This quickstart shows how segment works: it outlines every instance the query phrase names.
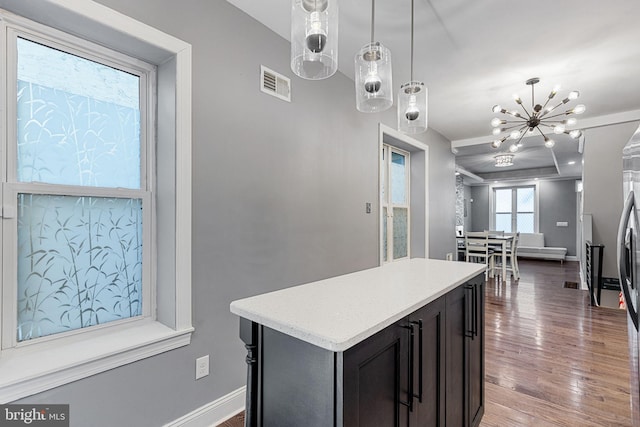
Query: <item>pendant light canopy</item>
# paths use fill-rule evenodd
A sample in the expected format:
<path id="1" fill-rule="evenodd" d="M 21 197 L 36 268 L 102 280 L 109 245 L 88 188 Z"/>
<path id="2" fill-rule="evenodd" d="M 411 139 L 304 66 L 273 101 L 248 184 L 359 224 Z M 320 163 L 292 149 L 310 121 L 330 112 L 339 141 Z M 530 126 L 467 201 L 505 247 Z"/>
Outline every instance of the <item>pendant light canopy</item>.
<path id="1" fill-rule="evenodd" d="M 330 77 L 336 72 L 338 64 L 338 9 L 337 0 L 292 0 L 291 19 L 291 68 L 294 73 L 303 79 L 317 80 Z"/>
<path id="2" fill-rule="evenodd" d="M 398 118 L 398 129 L 402 132 L 408 134 L 415 134 L 427 131 L 427 116 L 427 89 L 423 82 L 414 81 L 413 76 L 413 58 L 414 36 L 414 0 L 411 0 L 411 79 L 409 82 L 402 85 L 398 94 L 397 108 Z"/>
<path id="3" fill-rule="evenodd" d="M 372 0 L 371 35 L 371 41 L 360 49 L 355 56 L 355 73 L 356 107 L 358 111 L 365 112 L 378 112 L 383 111 L 391 107 L 393 103 L 393 93 L 391 55 L 389 50 L 380 43 L 374 41 L 375 0 Z"/>

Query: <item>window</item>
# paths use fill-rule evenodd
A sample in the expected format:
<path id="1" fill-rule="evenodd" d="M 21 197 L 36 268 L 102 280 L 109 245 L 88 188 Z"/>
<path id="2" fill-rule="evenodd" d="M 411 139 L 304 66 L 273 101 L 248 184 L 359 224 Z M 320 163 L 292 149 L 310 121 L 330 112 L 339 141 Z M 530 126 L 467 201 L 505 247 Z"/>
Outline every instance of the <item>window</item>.
<path id="1" fill-rule="evenodd" d="M 130 64 L 108 65 L 80 56 L 74 48 L 39 37 L 37 42 L 18 30 L 10 29 L 9 44 L 17 48 L 16 82 L 8 81 L 8 87 L 15 88 L 15 117 L 9 116 L 9 127 L 16 129 L 6 141 L 7 164 L 7 178 L 5 207 L 17 214 L 5 222 L 4 241 L 14 242 L 12 230 L 16 230 L 17 245 L 7 244 L 9 260 L 2 264 L 7 271 L 7 287 L 17 287 L 10 307 L 16 307 L 17 314 L 10 308 L 4 310 L 4 323 L 16 323 L 12 337 L 3 337 L 3 348 L 30 340 L 149 314 L 150 282 L 148 278 L 151 260 L 149 255 L 154 237 L 149 235 L 151 194 L 143 161 L 149 142 L 143 129 L 152 109 L 147 108 L 146 81 L 154 72 L 150 65 L 146 69 L 124 68 Z M 12 90 L 8 90 L 8 98 L 13 100 Z"/>
<path id="2" fill-rule="evenodd" d="M 534 233 L 536 231 L 535 186 L 522 186 L 520 187 L 494 188 L 493 192 L 494 196 L 493 211 L 494 212 L 492 229 L 508 232 Z"/>
<path id="3" fill-rule="evenodd" d="M 42 0 L 12 5 L 20 15 L 41 14 L 65 24 L 66 33 L 0 10 L 0 29 L 7 47 L 1 54 L 0 110 L 6 112 L 0 136 L 0 169 L 2 173 L 2 275 L 0 283 L 0 401 L 12 401 L 109 369 L 188 344 L 191 336 L 191 181 L 190 80 L 191 46 L 95 3 L 55 4 Z M 99 22 L 101 30 L 93 43 L 73 35 L 85 34 Z M 162 240 L 155 239 L 155 229 L 166 231 Z M 155 167 L 162 168 L 162 175 L 156 178 Z"/>
<path id="4" fill-rule="evenodd" d="M 409 257 L 409 250 L 410 199 L 409 191 L 410 187 L 409 177 L 410 177 L 409 153 L 385 144 L 383 148 L 382 159 L 382 184 L 381 188 L 382 194 L 382 251 L 383 263 Z"/>

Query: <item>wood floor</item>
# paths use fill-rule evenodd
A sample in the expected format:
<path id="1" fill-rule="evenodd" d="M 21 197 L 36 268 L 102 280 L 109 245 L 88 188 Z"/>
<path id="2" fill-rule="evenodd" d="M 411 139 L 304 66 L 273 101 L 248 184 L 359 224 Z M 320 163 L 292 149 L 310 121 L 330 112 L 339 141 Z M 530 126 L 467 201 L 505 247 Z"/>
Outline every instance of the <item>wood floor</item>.
<path id="1" fill-rule="evenodd" d="M 525 261 L 521 263 L 521 279 L 515 282 L 490 280 L 487 284 L 486 307 L 486 349 L 485 376 L 486 408 L 481 427 L 498 426 L 630 426 L 629 369 L 626 324 L 626 313 L 622 310 L 590 307 L 587 292 L 563 287 L 565 281 L 579 282 L 578 262 Z"/>
<path id="2" fill-rule="evenodd" d="M 486 289 L 486 371 L 485 376 L 486 408 L 481 427 L 561 426 L 576 427 L 631 426 L 629 403 L 629 376 L 626 325 L 626 313 L 622 310 L 590 307 L 587 292 L 563 287 L 565 282 L 579 282 L 578 262 L 522 261 L 520 281 L 489 280 Z M 218 427 L 243 427 L 243 413 Z"/>

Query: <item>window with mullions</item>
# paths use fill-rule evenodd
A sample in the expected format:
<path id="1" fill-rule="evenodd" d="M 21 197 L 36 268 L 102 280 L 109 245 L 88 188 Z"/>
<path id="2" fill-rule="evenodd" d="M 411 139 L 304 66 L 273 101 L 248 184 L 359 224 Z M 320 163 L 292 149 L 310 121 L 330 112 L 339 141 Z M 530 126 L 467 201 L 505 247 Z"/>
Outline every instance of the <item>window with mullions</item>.
<path id="1" fill-rule="evenodd" d="M 493 208 L 494 216 L 494 229 L 508 232 L 535 233 L 535 186 L 522 186 L 524 187 L 494 188 L 494 204 Z"/>
<path id="2" fill-rule="evenodd" d="M 4 215 L 12 220 L 2 236 L 6 246 L 15 248 L 5 253 L 3 286 L 13 302 L 5 302 L 3 316 L 6 330 L 12 330 L 9 337 L 4 336 L 3 347 L 44 337 L 144 316 L 150 313 L 149 265 L 151 204 L 145 162 L 148 154 L 145 130 L 147 106 L 146 80 L 154 68 L 95 58 L 84 49 L 44 37 L 13 30 L 8 33 L 9 45 L 15 48 L 15 85 L 9 80 L 8 86 L 15 89 L 15 116 L 9 115 L 10 131 L 6 144 L 7 177 L 3 209 L 16 215 Z"/>

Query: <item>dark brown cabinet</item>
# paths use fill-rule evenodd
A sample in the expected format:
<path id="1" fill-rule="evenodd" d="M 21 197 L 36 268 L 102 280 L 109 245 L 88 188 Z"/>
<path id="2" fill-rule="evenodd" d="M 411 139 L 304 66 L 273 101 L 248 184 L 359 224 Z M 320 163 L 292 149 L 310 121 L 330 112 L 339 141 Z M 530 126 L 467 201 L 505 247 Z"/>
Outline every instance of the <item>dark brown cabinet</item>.
<path id="1" fill-rule="evenodd" d="M 481 274 L 343 352 L 333 352 L 259 325 L 243 320 L 241 330 L 254 332 L 241 334 L 250 352 L 249 377 L 255 384 L 247 389 L 247 408 L 253 422 L 250 426 L 288 426 L 411 427 L 478 426 L 484 412 L 484 275 Z"/>
<path id="2" fill-rule="evenodd" d="M 446 295 L 446 385 L 446 426 L 456 427 L 461 426 L 478 426 L 484 413 L 484 282 L 482 278 L 476 278 L 466 284 L 455 289 Z"/>

